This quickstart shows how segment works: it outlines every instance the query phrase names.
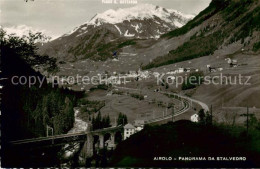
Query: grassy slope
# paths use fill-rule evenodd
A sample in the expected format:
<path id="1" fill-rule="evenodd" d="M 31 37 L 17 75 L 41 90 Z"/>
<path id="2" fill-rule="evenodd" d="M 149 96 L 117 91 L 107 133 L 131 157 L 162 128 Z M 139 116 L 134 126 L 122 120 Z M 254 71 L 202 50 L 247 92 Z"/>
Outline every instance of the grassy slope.
<path id="1" fill-rule="evenodd" d="M 144 66 L 143 69 L 149 69 L 155 67 L 159 67 L 165 65 L 171 64 L 182 61 L 193 59 L 198 57 L 205 56 L 212 54 L 227 40 L 229 44 L 239 40 L 243 42 L 245 38 L 252 35 L 254 31 L 260 31 L 260 8 L 256 0 L 244 0 L 234 1 L 236 0 L 229 1 L 213 0 L 209 6 L 196 17 L 191 21 L 181 28 L 168 33 L 162 36 L 165 37 L 170 38 L 183 35 L 202 23 L 215 15 L 218 15 L 222 17 L 222 21 L 220 26 L 213 26 L 209 25 L 195 34 L 195 35 L 190 38 L 190 40 L 179 47 L 175 50 L 170 51 L 168 55 L 162 56 L 155 59 L 149 64 Z M 259 50 L 256 43 L 254 50 Z"/>
<path id="2" fill-rule="evenodd" d="M 260 158 L 260 151 L 259 147 L 260 131 L 251 132 L 248 141 L 245 136 L 245 129 L 237 127 L 232 129 L 221 126 L 205 126 L 196 124 L 189 121 L 177 121 L 179 122 L 165 124 L 160 126 L 149 126 L 142 131 L 134 135 L 117 146 L 111 162 L 110 166 L 130 167 L 157 167 L 161 166 L 168 167 L 218 167 L 223 166 L 227 167 L 260 166 L 259 161 L 256 159 Z M 215 157 L 219 156 L 226 157 L 247 157 L 247 162 L 223 162 L 217 161 L 213 162 L 205 161 L 196 161 L 190 162 L 178 161 L 154 161 L 153 157 L 171 157 L 175 158 L 182 157 Z"/>
<path id="3" fill-rule="evenodd" d="M 99 60 L 104 61 L 109 58 L 112 58 L 113 54 L 113 52 L 118 51 L 125 46 L 134 45 L 137 43 L 133 40 L 126 40 L 122 38 L 112 42 L 104 43 L 109 34 L 113 34 L 112 32 L 103 30 L 98 30 L 98 31 L 93 34 L 94 35 L 89 35 L 84 37 L 79 44 L 69 49 L 69 53 L 70 53 L 77 57 L 78 56 L 83 56 L 84 60 L 88 58 L 97 61 Z"/>

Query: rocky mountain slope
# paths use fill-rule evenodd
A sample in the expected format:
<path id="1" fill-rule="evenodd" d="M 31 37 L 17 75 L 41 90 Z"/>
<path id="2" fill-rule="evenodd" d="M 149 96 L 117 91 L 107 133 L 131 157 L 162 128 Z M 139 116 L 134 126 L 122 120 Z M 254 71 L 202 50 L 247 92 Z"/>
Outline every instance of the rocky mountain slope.
<path id="1" fill-rule="evenodd" d="M 221 49 L 237 42 L 241 43 L 245 50 L 255 51 L 259 50 L 260 28 L 260 2 L 257 0 L 213 0 L 207 8 L 184 26 L 179 29 L 174 30 L 162 36 L 164 38 L 168 39 L 179 38 L 181 39 L 189 37 L 189 38 L 185 43 L 178 46 L 174 49 L 168 51 L 168 53 L 161 55 L 142 68 L 146 69 L 174 63 L 195 58 L 214 54 L 215 51 Z"/>
<path id="2" fill-rule="evenodd" d="M 39 51 L 42 54 L 46 54 L 58 58 L 63 61 L 73 61 L 80 59 L 104 60 L 111 57 L 114 51 L 120 51 L 121 47 L 137 44 L 133 39 L 137 40 L 144 39 L 154 39 L 158 38 L 163 34 L 171 30 L 181 27 L 194 17 L 193 15 L 186 15 L 174 10 L 169 10 L 161 7 L 148 4 L 144 4 L 125 9 L 109 10 L 103 13 L 95 15 L 91 20 L 76 28 L 72 31 L 41 47 Z"/>

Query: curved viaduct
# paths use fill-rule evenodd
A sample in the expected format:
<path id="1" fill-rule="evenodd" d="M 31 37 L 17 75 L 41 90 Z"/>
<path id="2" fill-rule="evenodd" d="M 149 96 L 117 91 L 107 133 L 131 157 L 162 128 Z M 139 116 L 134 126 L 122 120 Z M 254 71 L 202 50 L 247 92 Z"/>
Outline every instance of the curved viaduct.
<path id="1" fill-rule="evenodd" d="M 106 140 L 110 139 L 110 146 L 111 144 L 113 149 L 117 144 L 116 139 L 116 135 L 121 136 L 121 138 L 123 138 L 124 128 L 121 124 L 121 126 L 117 126 L 91 131 L 90 130 L 91 127 L 88 127 L 88 131 L 76 133 L 67 134 L 44 137 L 21 140 L 13 141 L 11 143 L 12 146 L 18 146 L 20 145 L 33 147 L 34 146 L 50 146 L 63 145 L 74 142 L 82 142 L 84 143 L 83 148 L 80 154 L 84 157 L 92 157 L 94 152 L 96 143 L 97 143 L 98 148 L 103 148 L 107 145 L 105 145 Z M 175 112 L 174 116 L 177 116 L 182 114 L 189 110 L 191 102 L 188 98 L 171 93 L 171 95 L 175 95 L 176 99 L 180 100 L 183 104 L 182 108 Z M 167 119 L 172 118 L 172 115 L 168 115 L 166 116 L 157 118 L 145 121 L 145 124 L 150 124 L 156 122 L 163 121 Z M 168 93 L 163 93 L 166 94 L 170 94 Z"/>

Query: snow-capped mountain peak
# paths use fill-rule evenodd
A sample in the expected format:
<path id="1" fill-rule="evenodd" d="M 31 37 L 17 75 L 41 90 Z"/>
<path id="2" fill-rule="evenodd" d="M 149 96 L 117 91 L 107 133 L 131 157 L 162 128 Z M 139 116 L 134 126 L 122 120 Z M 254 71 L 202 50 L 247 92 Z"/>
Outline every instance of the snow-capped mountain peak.
<path id="1" fill-rule="evenodd" d="M 187 15 L 177 11 L 176 10 L 168 9 L 150 4 L 141 4 L 136 6 L 122 9 L 120 8 L 116 10 L 110 9 L 102 13 L 96 15 L 86 24 L 92 25 L 99 26 L 104 23 L 108 23 L 113 24 L 121 23 L 128 20 L 128 21 L 137 19 L 140 20 L 149 19 L 153 19 L 157 17 L 167 22 L 174 22 L 172 16 L 176 16 L 176 17 L 181 19 L 182 21 L 183 19 L 186 24 L 186 20 L 190 20 L 195 16 L 191 15 Z M 182 26 L 185 23 L 181 23 L 176 25 L 178 27 Z"/>
<path id="2" fill-rule="evenodd" d="M 157 38 L 161 35 L 167 32 L 183 26 L 195 16 L 191 15 L 184 14 L 176 10 L 172 9 L 168 9 L 158 6 L 150 4 L 139 4 L 129 8 L 110 9 L 102 13 L 97 14 L 89 21 L 77 27 L 71 31 L 63 35 L 62 37 L 66 37 L 73 34 L 77 37 L 81 37 L 86 35 L 87 33 L 91 33 L 94 28 L 102 26 L 119 35 L 119 36 L 123 36 L 129 38 L 133 37 L 138 38 Z M 109 24 L 107 28 L 106 24 Z"/>

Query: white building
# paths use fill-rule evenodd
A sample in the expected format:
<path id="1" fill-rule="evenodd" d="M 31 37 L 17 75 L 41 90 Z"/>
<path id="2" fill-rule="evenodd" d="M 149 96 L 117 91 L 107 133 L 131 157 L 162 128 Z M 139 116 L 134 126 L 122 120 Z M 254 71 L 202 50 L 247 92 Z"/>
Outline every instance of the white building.
<path id="1" fill-rule="evenodd" d="M 223 71 L 223 68 L 218 68 L 218 71 Z"/>
<path id="2" fill-rule="evenodd" d="M 190 72 L 191 70 L 191 68 L 184 68 L 184 72 Z"/>
<path id="3" fill-rule="evenodd" d="M 176 74 L 176 69 L 175 71 L 171 71 L 166 73 L 167 75 L 171 75 Z"/>
<path id="4" fill-rule="evenodd" d="M 131 135 L 135 133 L 135 127 L 131 124 L 129 123 L 125 125 L 124 128 L 124 140 L 125 140 L 131 136 Z"/>
<path id="5" fill-rule="evenodd" d="M 224 59 L 226 60 L 228 64 L 237 64 L 238 63 L 237 60 L 236 60 L 229 58 Z"/>
<path id="6" fill-rule="evenodd" d="M 170 80 L 174 81 L 176 78 L 175 76 L 168 76 L 167 79 Z"/>
<path id="7" fill-rule="evenodd" d="M 198 114 L 195 114 L 191 116 L 191 121 L 194 122 L 198 122 L 199 121 L 199 117 Z"/>
<path id="8" fill-rule="evenodd" d="M 184 68 L 178 68 L 177 72 L 179 73 L 183 73 L 184 72 Z"/>
<path id="9" fill-rule="evenodd" d="M 144 124 L 145 124 L 144 120 L 135 120 L 134 123 L 135 128 L 135 132 L 139 132 L 140 131 L 144 128 Z"/>

